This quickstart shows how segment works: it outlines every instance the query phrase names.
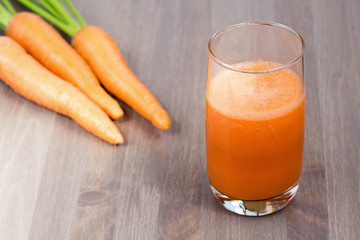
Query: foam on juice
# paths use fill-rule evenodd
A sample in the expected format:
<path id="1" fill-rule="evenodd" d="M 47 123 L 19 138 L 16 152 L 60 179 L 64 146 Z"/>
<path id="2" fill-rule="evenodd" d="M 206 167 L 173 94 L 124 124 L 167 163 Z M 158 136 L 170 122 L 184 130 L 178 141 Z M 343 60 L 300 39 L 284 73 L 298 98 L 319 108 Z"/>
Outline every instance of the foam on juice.
<path id="1" fill-rule="evenodd" d="M 207 100 L 211 106 L 219 112 L 231 118 L 236 119 L 260 121 L 276 118 L 286 114 L 303 102 L 304 96 L 304 88 L 301 80 L 294 71 L 287 69 L 269 73 L 245 73 L 224 69 L 215 76 L 210 82 L 208 86 Z M 255 62 L 246 62 L 235 65 L 235 68 L 245 71 L 259 72 L 278 67 L 278 64 L 264 61 L 257 61 Z"/>

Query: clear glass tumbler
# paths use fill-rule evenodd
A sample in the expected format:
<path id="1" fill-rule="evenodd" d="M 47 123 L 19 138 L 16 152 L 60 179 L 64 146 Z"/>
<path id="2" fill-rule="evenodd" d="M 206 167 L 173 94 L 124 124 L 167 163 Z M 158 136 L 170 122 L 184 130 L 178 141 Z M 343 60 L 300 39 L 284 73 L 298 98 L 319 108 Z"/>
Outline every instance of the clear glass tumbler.
<path id="1" fill-rule="evenodd" d="M 230 26 L 217 32 L 210 40 L 208 46 L 209 53 L 208 74 L 206 98 L 206 143 L 207 169 L 211 187 L 215 196 L 225 208 L 240 215 L 255 216 L 266 215 L 277 211 L 287 206 L 297 192 L 302 166 L 305 116 L 305 93 L 303 67 L 304 42 L 300 35 L 290 28 L 281 24 L 270 22 L 245 22 Z"/>

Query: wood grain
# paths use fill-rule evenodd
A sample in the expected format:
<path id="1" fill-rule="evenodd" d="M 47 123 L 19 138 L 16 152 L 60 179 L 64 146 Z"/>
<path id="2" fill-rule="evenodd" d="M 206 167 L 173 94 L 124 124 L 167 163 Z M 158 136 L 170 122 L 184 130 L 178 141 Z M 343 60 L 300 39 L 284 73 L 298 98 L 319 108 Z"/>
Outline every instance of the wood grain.
<path id="1" fill-rule="evenodd" d="M 159 131 L 120 101 L 126 113 L 125 118 L 115 122 L 126 138 L 126 145 L 112 146 L 89 134 L 69 119 L 40 107 L 19 96 L 1 81 L 0 88 L 0 239 L 12 240 L 63 239 L 243 239 L 360 239 L 360 178 L 360 60 L 360 1 L 354 0 L 343 2 L 334 0 L 300 1 L 276 0 L 263 1 L 259 0 L 228 1 L 154 0 L 149 1 L 133 0 L 114 1 L 74 0 L 75 4 L 88 22 L 102 27 L 114 37 L 129 65 L 169 112 L 174 124 L 169 131 Z M 279 22 L 292 27 L 300 33 L 306 42 L 305 66 L 306 90 L 306 136 L 302 177 L 299 191 L 293 202 L 284 210 L 269 216 L 258 218 L 241 217 L 224 210 L 211 194 L 206 173 L 204 124 L 207 69 L 207 41 L 215 31 L 228 25 L 247 20 L 266 20 Z"/>

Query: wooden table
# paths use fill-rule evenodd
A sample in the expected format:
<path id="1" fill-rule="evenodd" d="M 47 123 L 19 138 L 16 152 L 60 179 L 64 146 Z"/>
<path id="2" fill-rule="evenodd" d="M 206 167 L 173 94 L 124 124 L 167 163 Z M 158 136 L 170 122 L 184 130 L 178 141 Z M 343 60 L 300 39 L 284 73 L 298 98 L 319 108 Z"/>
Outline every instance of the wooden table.
<path id="1" fill-rule="evenodd" d="M 115 122 L 128 141 L 125 145 L 113 146 L 94 137 L 68 118 L 45 109 L 22 98 L 0 81 L 0 239 L 11 240 L 42 239 L 243 239 L 360 239 L 360 57 L 360 2 L 356 0 L 339 1 L 331 0 L 302 1 L 272 0 L 225 1 L 191 0 L 156 1 L 128 0 L 116 1 L 76 0 L 75 4 L 90 24 L 95 24 L 104 28 L 115 38 L 131 68 L 151 90 L 171 115 L 173 126 L 169 131 L 159 131 L 131 109 L 121 103 L 126 112 L 124 119 Z M 305 59 L 307 100 L 306 137 L 303 172 L 299 191 L 294 201 L 285 209 L 275 214 L 262 218 L 241 217 L 227 211 L 217 203 L 209 188 L 206 170 L 204 133 L 205 93 L 208 54 L 207 43 L 211 35 L 220 28 L 245 20 L 267 20 L 279 22 L 292 27 L 302 35 L 306 42 L 306 55 Z"/>

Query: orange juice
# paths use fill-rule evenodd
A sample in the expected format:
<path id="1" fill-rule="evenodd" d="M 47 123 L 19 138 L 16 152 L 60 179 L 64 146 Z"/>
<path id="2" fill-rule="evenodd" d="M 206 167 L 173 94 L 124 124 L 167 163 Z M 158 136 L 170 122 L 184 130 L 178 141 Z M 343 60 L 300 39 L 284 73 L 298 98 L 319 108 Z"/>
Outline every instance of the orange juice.
<path id="1" fill-rule="evenodd" d="M 243 200 L 259 200 L 273 197 L 284 192 L 295 184 L 299 180 L 301 172 L 304 131 L 305 100 L 304 87 L 301 79 L 295 72 L 289 69 L 268 73 L 243 73 L 224 69 L 208 81 L 206 105 L 206 146 L 208 175 L 211 185 L 224 195 Z M 258 72 L 277 67 L 276 63 L 258 61 L 236 64 L 236 68 L 245 71 Z"/>

